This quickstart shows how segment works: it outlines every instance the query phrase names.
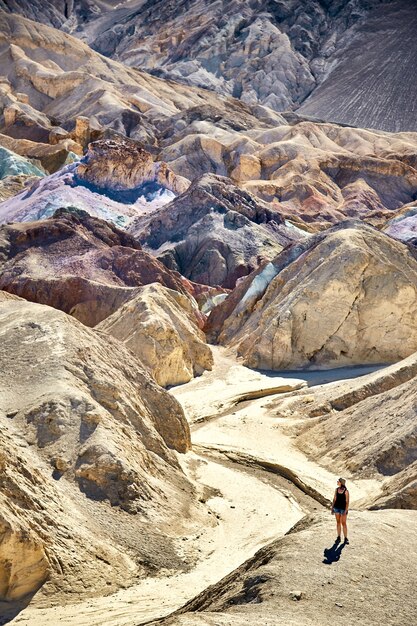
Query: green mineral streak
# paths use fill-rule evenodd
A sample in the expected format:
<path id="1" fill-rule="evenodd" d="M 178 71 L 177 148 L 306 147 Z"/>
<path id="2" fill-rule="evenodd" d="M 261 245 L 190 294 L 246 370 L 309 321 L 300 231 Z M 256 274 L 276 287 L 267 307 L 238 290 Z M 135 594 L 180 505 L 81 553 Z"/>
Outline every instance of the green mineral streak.
<path id="1" fill-rule="evenodd" d="M 28 175 L 43 177 L 45 174 L 42 170 L 35 166 L 31 161 L 8 150 L 6 148 L 0 147 L 0 180 L 7 176 Z"/>

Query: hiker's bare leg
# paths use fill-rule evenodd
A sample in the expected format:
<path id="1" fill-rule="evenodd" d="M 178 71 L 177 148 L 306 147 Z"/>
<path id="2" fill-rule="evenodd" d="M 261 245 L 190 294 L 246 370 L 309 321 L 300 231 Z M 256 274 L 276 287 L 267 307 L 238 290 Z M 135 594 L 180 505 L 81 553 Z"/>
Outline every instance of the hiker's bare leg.
<path id="1" fill-rule="evenodd" d="M 346 514 L 340 516 L 343 529 L 344 538 L 346 539 L 348 538 L 347 523 L 347 516 Z"/>
<path id="2" fill-rule="evenodd" d="M 341 535 L 341 515 L 337 513 L 335 513 L 337 528 L 337 536 L 340 537 Z"/>

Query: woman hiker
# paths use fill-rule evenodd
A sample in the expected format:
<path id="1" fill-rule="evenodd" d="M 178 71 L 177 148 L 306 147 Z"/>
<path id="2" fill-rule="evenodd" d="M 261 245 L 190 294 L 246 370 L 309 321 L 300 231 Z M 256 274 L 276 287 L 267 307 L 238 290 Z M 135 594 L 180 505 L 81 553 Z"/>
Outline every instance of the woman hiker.
<path id="1" fill-rule="evenodd" d="M 337 537 L 336 542 L 341 542 L 341 527 L 343 527 L 344 541 L 345 544 L 350 544 L 347 535 L 347 517 L 349 506 L 349 493 L 346 487 L 346 480 L 340 477 L 337 482 L 337 488 L 336 488 L 332 504 L 332 514 L 334 513 L 336 517 L 337 531 Z"/>

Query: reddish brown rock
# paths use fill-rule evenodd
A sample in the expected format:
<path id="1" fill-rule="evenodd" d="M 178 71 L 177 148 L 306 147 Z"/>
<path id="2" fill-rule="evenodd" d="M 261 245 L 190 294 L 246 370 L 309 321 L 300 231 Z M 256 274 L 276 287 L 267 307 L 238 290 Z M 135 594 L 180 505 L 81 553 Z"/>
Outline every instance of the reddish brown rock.
<path id="1" fill-rule="evenodd" d="M 171 271 L 143 250 L 134 238 L 108 223 L 80 212 L 61 211 L 54 217 L 44 221 L 3 226 L 0 231 L 0 288 L 32 301 L 50 305 L 71 314 L 87 325 L 94 326 L 116 310 L 122 304 L 134 296 L 139 286 L 156 282 L 182 293 L 192 293 L 194 287 L 176 272 Z"/>
<path id="2" fill-rule="evenodd" d="M 226 288 L 234 288 L 237 279 L 248 274 L 266 260 L 272 259 L 284 246 L 303 235 L 287 226 L 278 209 L 273 209 L 247 192 L 237 187 L 230 179 L 209 174 L 194 182 L 188 190 L 170 203 L 151 214 L 137 219 L 131 230 L 138 235 L 139 240 L 169 268 L 177 270 L 191 280 L 212 286 L 219 285 Z"/>

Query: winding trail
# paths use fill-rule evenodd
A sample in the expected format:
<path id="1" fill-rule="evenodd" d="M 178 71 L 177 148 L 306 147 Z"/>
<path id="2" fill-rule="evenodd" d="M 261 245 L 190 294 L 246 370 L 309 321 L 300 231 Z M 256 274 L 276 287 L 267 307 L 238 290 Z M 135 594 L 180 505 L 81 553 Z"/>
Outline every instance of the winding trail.
<path id="1" fill-rule="evenodd" d="M 137 626 L 170 614 L 210 585 L 215 583 L 253 556 L 258 549 L 283 535 L 308 512 L 327 504 L 334 482 L 334 475 L 308 459 L 297 449 L 281 427 L 287 421 L 269 413 L 264 397 L 281 388 L 281 392 L 302 388 L 306 384 L 301 380 L 260 374 L 242 366 L 222 348 L 215 348 L 215 368 L 185 385 L 171 391 L 183 405 L 191 423 L 194 452 L 179 456 L 184 471 L 195 484 L 208 486 L 211 495 L 207 500 L 210 522 L 194 534 L 178 540 L 177 549 L 185 554 L 197 556 L 196 565 L 190 571 L 146 579 L 134 586 L 111 595 L 68 605 L 45 608 L 31 604 L 10 623 L 35 626 Z M 375 489 L 374 481 L 360 481 L 351 485 L 353 502 L 365 496 L 370 489 Z"/>

